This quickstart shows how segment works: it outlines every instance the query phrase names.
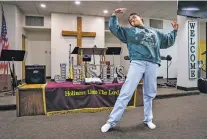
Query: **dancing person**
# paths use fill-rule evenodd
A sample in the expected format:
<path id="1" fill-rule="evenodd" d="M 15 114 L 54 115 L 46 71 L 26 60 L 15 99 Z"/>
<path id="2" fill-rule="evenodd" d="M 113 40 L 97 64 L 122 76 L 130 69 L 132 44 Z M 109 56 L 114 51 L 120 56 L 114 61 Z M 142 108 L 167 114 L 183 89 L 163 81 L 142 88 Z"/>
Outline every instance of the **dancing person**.
<path id="1" fill-rule="evenodd" d="M 172 22 L 173 31 L 167 34 L 165 34 L 155 29 L 146 27 L 144 24 L 143 20 L 137 13 L 132 13 L 129 17 L 128 21 L 132 27 L 124 27 L 120 26 L 118 21 L 117 14 L 124 13 L 125 8 L 120 8 L 115 10 L 110 18 L 109 23 L 109 28 L 112 34 L 116 36 L 121 42 L 126 43 L 129 53 L 130 61 L 130 65 L 125 83 L 123 84 L 122 88 L 107 122 L 101 128 L 101 132 L 106 132 L 113 127 L 120 121 L 124 111 L 134 92 L 141 79 L 143 79 L 143 88 L 144 110 L 144 123 L 151 129 L 155 129 L 156 125 L 152 121 L 153 117 L 152 108 L 152 101 L 155 97 L 157 92 L 157 69 L 161 62 L 160 55 L 160 49 L 165 49 L 170 47 L 174 45 L 175 39 L 177 35 L 178 25 L 176 21 Z"/>

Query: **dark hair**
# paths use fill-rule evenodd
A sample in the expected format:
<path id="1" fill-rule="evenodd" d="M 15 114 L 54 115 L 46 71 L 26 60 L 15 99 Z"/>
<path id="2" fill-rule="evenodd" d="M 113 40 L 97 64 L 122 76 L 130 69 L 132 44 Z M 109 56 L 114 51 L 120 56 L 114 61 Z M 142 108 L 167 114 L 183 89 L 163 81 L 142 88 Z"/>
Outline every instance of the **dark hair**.
<path id="1" fill-rule="evenodd" d="M 136 13 L 131 13 L 128 19 L 128 22 L 131 23 L 129 24 L 133 26 L 130 21 L 130 16 L 135 15 L 139 16 L 140 18 L 140 15 Z M 144 24 L 144 21 L 141 17 L 141 19 Z"/>

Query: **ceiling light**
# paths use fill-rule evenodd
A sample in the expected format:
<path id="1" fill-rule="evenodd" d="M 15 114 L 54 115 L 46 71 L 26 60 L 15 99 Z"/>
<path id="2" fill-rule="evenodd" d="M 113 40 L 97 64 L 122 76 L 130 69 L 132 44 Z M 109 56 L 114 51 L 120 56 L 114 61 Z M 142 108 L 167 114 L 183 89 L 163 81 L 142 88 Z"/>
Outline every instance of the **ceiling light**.
<path id="1" fill-rule="evenodd" d="M 103 13 L 106 13 L 104 14 L 108 13 L 108 10 L 104 10 Z"/>
<path id="2" fill-rule="evenodd" d="M 78 5 L 80 4 L 80 1 L 75 1 L 75 4 Z"/>
<path id="3" fill-rule="evenodd" d="M 43 8 L 45 8 L 47 6 L 44 4 L 39 5 Z"/>
<path id="4" fill-rule="evenodd" d="M 182 8 L 182 10 L 191 11 L 199 11 L 199 8 L 195 7 L 185 7 L 187 8 Z"/>

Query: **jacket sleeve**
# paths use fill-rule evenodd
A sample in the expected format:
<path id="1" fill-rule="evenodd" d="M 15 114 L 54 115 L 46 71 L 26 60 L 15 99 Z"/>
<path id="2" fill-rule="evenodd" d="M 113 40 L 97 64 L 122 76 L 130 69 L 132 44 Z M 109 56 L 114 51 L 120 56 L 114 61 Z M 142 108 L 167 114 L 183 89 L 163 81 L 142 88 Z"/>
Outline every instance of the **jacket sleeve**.
<path id="1" fill-rule="evenodd" d="M 177 34 L 177 30 L 174 30 L 170 32 L 171 33 L 165 34 L 163 33 L 158 31 L 158 32 L 160 39 L 161 43 L 160 41 L 160 49 L 166 49 L 174 45 Z"/>
<path id="2" fill-rule="evenodd" d="M 121 27 L 118 22 L 118 20 L 116 16 L 111 16 L 109 22 L 109 29 L 113 35 L 115 35 L 118 39 L 124 43 L 127 43 L 126 31 L 125 28 Z"/>

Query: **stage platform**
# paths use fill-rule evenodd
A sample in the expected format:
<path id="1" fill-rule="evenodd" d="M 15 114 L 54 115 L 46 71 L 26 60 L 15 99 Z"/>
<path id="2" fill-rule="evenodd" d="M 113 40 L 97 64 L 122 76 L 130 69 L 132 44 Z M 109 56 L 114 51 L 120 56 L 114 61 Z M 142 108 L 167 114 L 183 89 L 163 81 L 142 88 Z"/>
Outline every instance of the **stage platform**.
<path id="1" fill-rule="evenodd" d="M 173 87 L 168 87 L 164 88 L 158 88 L 158 90 L 157 95 L 155 99 L 163 99 L 177 97 L 187 96 L 194 95 L 198 95 L 201 93 L 197 90 L 193 91 L 187 91 L 179 90 Z M 10 92 L 0 92 L 0 110 L 16 110 L 16 96 L 12 96 Z M 137 102 L 137 106 L 140 106 L 138 105 L 139 101 L 138 100 L 142 98 L 139 98 L 137 94 Z"/>
<path id="2" fill-rule="evenodd" d="M 53 82 L 49 82 L 49 83 L 41 85 L 28 85 L 26 84 L 18 87 L 16 96 L 17 98 L 17 116 L 43 115 L 48 115 L 68 113 L 87 112 L 96 112 L 100 111 L 111 110 L 113 107 L 120 92 L 121 88 L 123 84 L 118 83 L 98 85 L 94 84 L 90 85 L 78 84 L 72 84 L 72 82 L 58 83 Z M 142 83 L 140 83 L 137 88 L 132 98 L 129 103 L 127 108 L 133 108 L 137 106 L 142 106 L 143 104 L 142 94 Z"/>

